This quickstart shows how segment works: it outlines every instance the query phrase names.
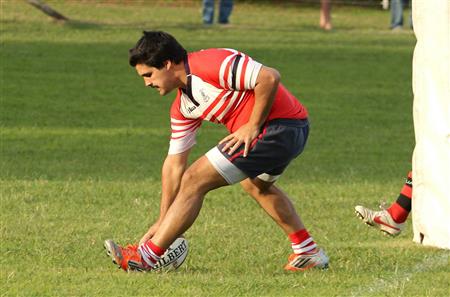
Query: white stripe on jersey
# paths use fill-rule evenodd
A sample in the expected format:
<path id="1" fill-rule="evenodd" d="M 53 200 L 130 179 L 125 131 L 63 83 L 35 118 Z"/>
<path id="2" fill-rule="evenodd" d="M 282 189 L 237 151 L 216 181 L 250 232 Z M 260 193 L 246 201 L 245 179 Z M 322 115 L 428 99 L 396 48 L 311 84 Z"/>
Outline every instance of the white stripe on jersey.
<path id="1" fill-rule="evenodd" d="M 226 86 L 224 78 L 225 76 L 225 70 L 230 60 L 234 58 L 239 54 L 238 52 L 234 50 L 229 50 L 235 54 L 233 54 L 225 58 L 225 59 L 222 63 L 220 68 L 219 79 L 220 86 L 225 89 L 229 89 L 231 85 L 229 82 L 230 81 L 230 77 L 229 72 L 228 74 L 228 79 L 227 84 Z M 232 68 L 232 66 L 228 67 L 231 68 Z"/>
<path id="2" fill-rule="evenodd" d="M 198 120 L 193 120 L 185 121 L 185 123 L 175 122 L 181 120 L 178 120 L 171 118 L 171 127 L 172 131 L 181 132 L 181 131 L 185 131 L 194 126 L 198 123 Z"/>
<path id="3" fill-rule="evenodd" d="M 185 129 L 177 130 L 172 130 L 171 139 L 175 139 L 184 137 L 184 136 L 196 131 L 201 124 L 201 121 L 197 121 L 192 125 Z"/>
<path id="4" fill-rule="evenodd" d="M 231 98 L 228 103 L 228 106 L 223 110 L 221 114 L 216 117 L 219 121 L 221 121 L 233 105 L 234 103 L 238 98 L 240 93 L 238 92 L 233 92 L 233 94 Z M 243 92 L 242 92 L 240 97 L 239 100 L 241 100 L 245 93 Z"/>
<path id="5" fill-rule="evenodd" d="M 232 50 L 233 54 L 225 58 L 221 65 L 220 69 L 219 78 L 221 87 L 228 89 L 231 89 L 233 82 L 233 78 L 236 83 L 235 90 L 245 90 L 254 89 L 259 71 L 262 66 L 263 65 L 255 61 L 248 56 L 242 53 Z M 238 62 L 237 69 L 235 77 L 233 75 L 233 67 L 236 59 L 239 54 L 241 57 Z M 244 85 L 241 87 L 241 76 L 245 69 Z M 246 68 L 243 69 L 245 62 L 247 62 Z M 227 73 L 225 71 L 230 62 Z M 225 82 L 225 77 L 228 79 Z"/>
<path id="6" fill-rule="evenodd" d="M 221 48 L 223 49 L 231 52 L 237 54 L 239 53 L 237 50 L 229 48 Z"/>
<path id="7" fill-rule="evenodd" d="M 239 99 L 238 103 L 236 104 L 233 110 L 233 111 L 237 109 L 240 105 L 241 102 L 244 97 L 245 94 L 244 91 Z"/>
<path id="8" fill-rule="evenodd" d="M 256 80 L 262 66 L 263 65 L 249 58 L 246 71 L 245 73 L 244 82 L 244 89 L 254 89 L 256 85 Z"/>
<path id="9" fill-rule="evenodd" d="M 237 68 L 235 80 L 236 82 L 236 90 L 242 90 L 244 86 L 242 86 L 240 85 L 241 81 L 241 76 L 244 63 L 247 58 L 248 60 L 247 56 L 246 56 L 242 54 L 241 56 L 242 56 L 238 63 L 238 67 Z"/>
<path id="10" fill-rule="evenodd" d="M 172 122 L 171 126 L 172 130 L 170 143 L 168 155 L 177 154 L 183 152 L 189 149 L 196 144 L 196 134 L 198 129 L 201 125 L 201 120 L 187 120 L 187 121 L 171 118 L 171 122 Z"/>
<path id="11" fill-rule="evenodd" d="M 230 94 L 234 93 L 231 91 L 227 91 L 222 97 L 212 110 L 206 115 L 205 120 L 208 120 L 208 122 L 223 105 L 224 104 L 226 104 L 226 102 L 229 98 Z"/>
<path id="12" fill-rule="evenodd" d="M 180 120 L 173 118 L 171 118 L 171 123 L 174 124 L 178 124 L 182 125 L 191 123 L 192 122 L 196 120 L 189 120 L 191 119 L 185 120 Z"/>
<path id="13" fill-rule="evenodd" d="M 171 139 L 170 142 L 168 154 L 171 155 L 178 154 L 186 151 L 192 147 L 196 144 L 196 135 L 197 129 L 181 138 Z"/>
<path id="14" fill-rule="evenodd" d="M 237 86 L 240 84 L 240 76 L 242 70 L 242 67 L 247 56 L 241 53 L 237 53 L 239 54 L 235 56 L 229 68 L 228 77 L 227 81 L 230 88 L 232 88 L 233 82 L 233 77 L 236 83 L 235 88 L 235 90 L 239 90 L 241 89 Z M 236 62 L 237 56 L 240 56 L 240 58 L 237 65 L 237 70 L 238 70 L 240 67 L 241 71 L 237 71 L 236 72 L 236 76 L 233 76 L 233 70 L 235 62 Z"/>

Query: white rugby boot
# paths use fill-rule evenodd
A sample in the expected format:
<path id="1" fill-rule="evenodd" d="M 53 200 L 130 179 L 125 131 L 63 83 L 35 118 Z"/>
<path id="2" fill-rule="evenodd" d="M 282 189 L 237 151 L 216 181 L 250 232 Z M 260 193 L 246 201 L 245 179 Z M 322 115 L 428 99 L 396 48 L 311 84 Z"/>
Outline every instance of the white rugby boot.
<path id="1" fill-rule="evenodd" d="M 392 218 L 388 211 L 385 209 L 378 211 L 371 210 L 362 206 L 355 206 L 355 212 L 360 219 L 365 223 L 370 226 L 377 228 L 386 234 L 394 237 L 400 234 L 404 227 L 405 223 L 396 223 Z"/>
<path id="2" fill-rule="evenodd" d="M 293 253 L 289 256 L 288 261 L 284 268 L 285 270 L 296 271 L 303 271 L 311 268 L 328 269 L 329 259 L 323 250 L 316 248 L 310 252 L 302 254 L 297 254 Z"/>

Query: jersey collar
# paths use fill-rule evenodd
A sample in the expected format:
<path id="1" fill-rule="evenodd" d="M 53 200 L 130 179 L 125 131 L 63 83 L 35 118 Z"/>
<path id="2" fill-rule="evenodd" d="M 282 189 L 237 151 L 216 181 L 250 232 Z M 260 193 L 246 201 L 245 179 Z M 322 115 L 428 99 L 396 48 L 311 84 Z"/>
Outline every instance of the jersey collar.
<path id="1" fill-rule="evenodd" d="M 186 89 L 181 88 L 183 89 L 182 90 L 188 97 L 194 105 L 199 106 L 199 104 L 194 98 L 192 94 L 192 73 L 191 75 L 188 59 L 187 55 L 186 58 L 184 62 L 185 71 L 187 76 L 187 80 Z"/>

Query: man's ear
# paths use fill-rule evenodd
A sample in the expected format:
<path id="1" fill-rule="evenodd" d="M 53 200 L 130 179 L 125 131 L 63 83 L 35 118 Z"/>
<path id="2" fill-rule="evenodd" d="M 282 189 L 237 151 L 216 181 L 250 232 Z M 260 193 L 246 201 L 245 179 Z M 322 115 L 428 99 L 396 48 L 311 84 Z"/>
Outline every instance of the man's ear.
<path id="1" fill-rule="evenodd" d="M 172 63 L 170 60 L 166 60 L 168 61 L 165 61 L 165 66 L 164 66 L 166 70 L 170 70 L 173 64 Z"/>

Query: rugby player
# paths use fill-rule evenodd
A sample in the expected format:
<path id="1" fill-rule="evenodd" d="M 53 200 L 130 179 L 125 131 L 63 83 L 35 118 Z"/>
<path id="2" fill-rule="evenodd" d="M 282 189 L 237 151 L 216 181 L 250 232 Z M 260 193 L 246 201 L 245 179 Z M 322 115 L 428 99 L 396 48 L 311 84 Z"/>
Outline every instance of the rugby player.
<path id="1" fill-rule="evenodd" d="M 206 193 L 220 187 L 239 183 L 281 228 L 290 240 L 293 252 L 288 258 L 285 270 L 299 271 L 311 268 L 327 268 L 329 260 L 323 249 L 319 248 L 306 229 L 287 194 L 274 184 L 280 177 L 287 167 L 304 149 L 309 134 L 308 111 L 280 81 L 280 75 L 277 70 L 263 65 L 242 52 L 232 49 L 209 49 L 188 53 L 176 39 L 166 32 L 150 31 L 144 33 L 137 43 L 129 52 L 129 63 L 143 80 L 146 86 L 153 88 L 163 96 L 177 89 L 177 94 L 170 111 L 172 133 L 168 153 L 162 168 L 162 193 L 159 217 L 142 238 L 138 245 L 120 246 L 110 241 L 106 247 L 115 262 L 125 270 L 147 271 L 152 269 L 171 243 L 193 224 L 199 213 Z M 224 125 L 230 133 L 189 167 L 187 163 L 189 153 L 196 142 L 196 134 L 204 120 Z"/>

